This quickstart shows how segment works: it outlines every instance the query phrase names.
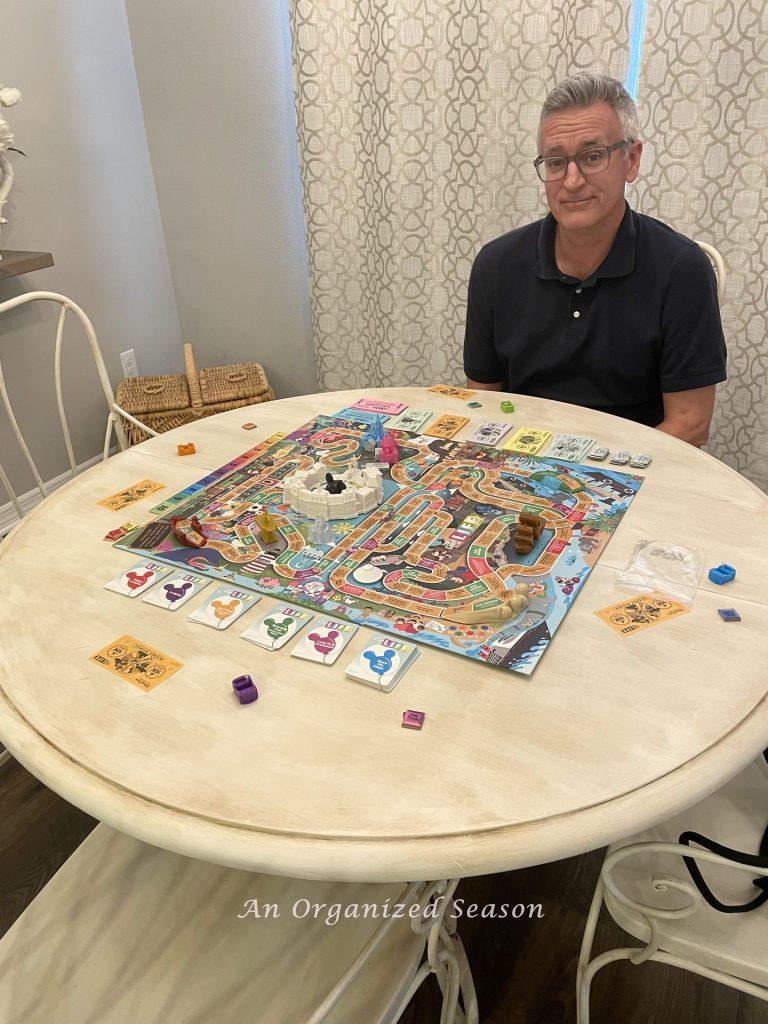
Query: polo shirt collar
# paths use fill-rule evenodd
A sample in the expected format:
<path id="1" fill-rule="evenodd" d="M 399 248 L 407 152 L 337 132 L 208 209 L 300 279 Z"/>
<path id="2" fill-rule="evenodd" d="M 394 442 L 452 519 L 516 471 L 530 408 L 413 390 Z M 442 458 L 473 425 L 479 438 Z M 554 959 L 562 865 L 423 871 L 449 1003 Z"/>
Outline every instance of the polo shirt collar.
<path id="1" fill-rule="evenodd" d="M 628 275 L 634 268 L 636 236 L 637 232 L 632 211 L 625 200 L 625 213 L 610 251 L 595 272 L 581 284 L 587 286 L 594 285 L 598 278 L 616 278 Z M 571 283 L 577 279 L 561 273 L 556 266 L 554 249 L 557 222 L 550 211 L 542 222 L 538 243 L 538 258 L 533 270 L 539 278 Z"/>

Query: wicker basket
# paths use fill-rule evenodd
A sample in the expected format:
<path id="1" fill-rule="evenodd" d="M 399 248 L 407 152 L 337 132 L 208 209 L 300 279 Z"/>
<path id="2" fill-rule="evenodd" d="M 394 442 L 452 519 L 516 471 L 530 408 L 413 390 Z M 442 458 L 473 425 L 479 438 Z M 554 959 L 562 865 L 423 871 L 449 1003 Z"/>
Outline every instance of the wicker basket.
<path id="1" fill-rule="evenodd" d="M 217 413 L 275 399 L 262 367 L 255 362 L 196 370 L 191 344 L 184 343 L 184 356 L 186 375 L 171 375 L 123 379 L 117 386 L 116 399 L 118 405 L 152 429 L 161 433 Z M 127 421 L 124 425 L 129 444 L 133 445 L 145 440 L 148 434 Z"/>

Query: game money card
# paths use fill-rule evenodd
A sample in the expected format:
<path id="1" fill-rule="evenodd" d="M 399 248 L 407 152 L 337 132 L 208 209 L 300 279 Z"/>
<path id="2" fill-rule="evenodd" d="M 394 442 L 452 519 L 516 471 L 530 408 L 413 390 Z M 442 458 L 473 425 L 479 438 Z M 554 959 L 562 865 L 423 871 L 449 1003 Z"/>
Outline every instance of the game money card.
<path id="1" fill-rule="evenodd" d="M 268 650 L 277 650 L 281 648 L 307 624 L 313 617 L 312 613 L 304 609 L 288 605 L 278 605 L 240 635 L 243 638 Z"/>
<path id="2" fill-rule="evenodd" d="M 188 572 L 174 574 L 164 582 L 152 590 L 143 598 L 144 602 L 174 611 L 186 603 L 194 596 L 210 584 L 211 580 L 207 577 Z"/>
<path id="3" fill-rule="evenodd" d="M 468 439 L 471 442 L 494 446 L 511 430 L 512 424 L 487 420 L 483 420 L 475 429 Z"/>
<path id="4" fill-rule="evenodd" d="M 147 479 L 131 486 L 99 502 L 98 505 L 117 512 L 130 504 L 162 489 L 167 485 Z"/>
<path id="5" fill-rule="evenodd" d="M 381 415 L 361 409 L 350 407 L 341 410 L 333 414 L 335 418 L 350 419 L 357 422 L 365 423 L 370 425 L 378 422 Z"/>
<path id="6" fill-rule="evenodd" d="M 477 393 L 474 391 L 446 385 L 438 385 L 428 388 L 428 391 L 440 394 L 446 397 L 456 398 L 466 401 L 473 397 Z"/>
<path id="7" fill-rule="evenodd" d="M 393 429 L 406 431 L 419 432 L 433 415 L 432 411 L 413 408 L 408 408 L 401 413 L 388 421 L 386 425 L 387 430 Z"/>
<path id="8" fill-rule="evenodd" d="M 115 541 L 121 538 L 127 534 L 138 528 L 138 524 L 132 521 L 127 521 L 127 522 L 116 528 L 108 532 L 103 539 L 109 541 Z"/>
<path id="9" fill-rule="evenodd" d="M 344 648 L 357 630 L 357 626 L 347 622 L 330 619 L 324 619 L 312 625 L 311 631 L 302 638 L 291 652 L 292 656 L 329 665 L 335 662 Z"/>
<path id="10" fill-rule="evenodd" d="M 547 458 L 555 458 L 575 462 L 581 462 L 591 450 L 595 443 L 596 439 L 592 437 L 566 434 L 557 434 L 545 454 Z"/>
<path id="11" fill-rule="evenodd" d="M 254 593 L 229 586 L 220 586 L 213 593 L 206 602 L 188 616 L 188 620 L 204 624 L 218 630 L 222 630 L 227 628 L 255 603 L 261 599 L 260 595 Z"/>
<path id="12" fill-rule="evenodd" d="M 666 621 L 690 610 L 685 605 L 670 599 L 652 594 L 643 594 L 595 611 L 596 615 L 611 626 L 615 631 L 625 636 Z"/>
<path id="13" fill-rule="evenodd" d="M 444 414 L 435 419 L 424 432 L 426 435 L 443 439 L 450 439 L 456 434 L 469 422 L 469 418 L 461 415 Z"/>
<path id="14" fill-rule="evenodd" d="M 400 413 L 407 408 L 407 403 L 403 402 L 398 402 L 384 401 L 365 397 L 352 404 L 351 408 L 385 415 L 391 415 Z"/>
<path id="15" fill-rule="evenodd" d="M 128 681 L 147 693 L 182 667 L 183 663 L 143 643 L 130 635 L 124 635 L 91 656 L 89 660 Z"/>
<path id="16" fill-rule="evenodd" d="M 536 454 L 552 437 L 551 432 L 534 428 L 522 427 L 502 445 L 503 449 L 532 455 Z"/>
<path id="17" fill-rule="evenodd" d="M 346 675 L 356 680 L 373 686 L 387 693 L 392 690 L 401 676 L 418 655 L 418 650 L 413 643 L 376 633 L 360 654 L 346 669 Z"/>
<path id="18" fill-rule="evenodd" d="M 136 563 L 115 579 L 105 584 L 105 589 L 130 597 L 135 597 L 152 586 L 171 572 L 171 567 L 146 559 Z"/>

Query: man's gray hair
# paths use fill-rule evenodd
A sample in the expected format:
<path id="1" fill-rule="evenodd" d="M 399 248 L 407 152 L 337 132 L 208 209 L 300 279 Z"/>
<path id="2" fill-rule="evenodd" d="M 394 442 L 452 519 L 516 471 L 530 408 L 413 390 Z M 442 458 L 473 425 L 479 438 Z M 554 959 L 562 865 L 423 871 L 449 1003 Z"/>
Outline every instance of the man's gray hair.
<path id="1" fill-rule="evenodd" d="M 616 112 L 623 137 L 628 140 L 635 140 L 639 138 L 639 121 L 636 106 L 632 98 L 620 82 L 605 74 L 594 72 L 582 72 L 565 79 L 556 85 L 547 95 L 542 108 L 539 126 L 539 135 L 543 120 L 551 114 L 570 109 L 590 106 L 596 103 L 605 102 Z"/>

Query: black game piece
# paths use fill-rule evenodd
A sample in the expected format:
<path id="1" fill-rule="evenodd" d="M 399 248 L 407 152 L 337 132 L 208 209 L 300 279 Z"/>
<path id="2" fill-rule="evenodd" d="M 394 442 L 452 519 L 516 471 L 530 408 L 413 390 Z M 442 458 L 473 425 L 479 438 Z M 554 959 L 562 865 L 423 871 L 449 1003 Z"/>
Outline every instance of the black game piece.
<path id="1" fill-rule="evenodd" d="M 340 480 L 335 480 L 330 472 L 325 474 L 326 483 L 325 488 L 328 493 L 333 494 L 339 494 L 346 489 L 346 484 Z"/>

